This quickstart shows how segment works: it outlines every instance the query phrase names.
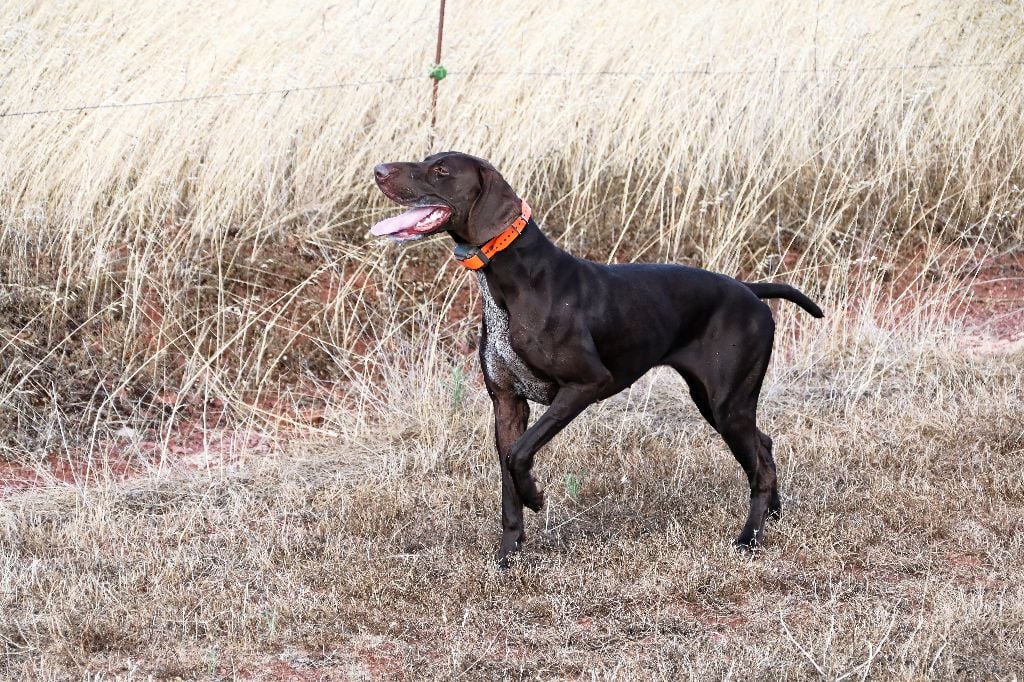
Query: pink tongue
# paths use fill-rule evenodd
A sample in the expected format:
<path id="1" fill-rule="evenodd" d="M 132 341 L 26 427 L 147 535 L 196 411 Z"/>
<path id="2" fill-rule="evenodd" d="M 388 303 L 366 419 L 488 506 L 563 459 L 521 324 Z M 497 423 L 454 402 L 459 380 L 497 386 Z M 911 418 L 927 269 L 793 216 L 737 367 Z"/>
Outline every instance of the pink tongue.
<path id="1" fill-rule="evenodd" d="M 421 208 L 415 208 L 393 217 L 384 220 L 374 225 L 371 229 L 371 234 L 378 236 L 392 234 L 397 232 L 415 227 L 417 223 L 437 208 L 435 207 L 425 207 Z"/>

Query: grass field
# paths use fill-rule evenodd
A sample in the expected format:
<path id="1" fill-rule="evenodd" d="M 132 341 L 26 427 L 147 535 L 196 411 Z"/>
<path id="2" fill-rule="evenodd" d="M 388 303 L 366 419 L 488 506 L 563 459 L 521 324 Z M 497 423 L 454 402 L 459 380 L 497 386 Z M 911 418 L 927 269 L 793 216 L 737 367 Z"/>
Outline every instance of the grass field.
<path id="1" fill-rule="evenodd" d="M 436 131 L 430 129 L 428 68 L 436 32 L 435 3 L 353 1 L 298 8 L 295 3 L 81 2 L 67 5 L 16 0 L 0 7 L 0 677 L 54 679 L 98 675 L 204 678 L 637 678 L 1018 679 L 1024 669 L 1024 526 L 1024 378 L 1024 10 L 1019 3 L 652 2 L 627 12 L 620 3 L 449 2 Z M 548 234 L 569 251 L 602 261 L 671 261 L 800 286 L 827 310 L 821 322 L 779 304 L 776 354 L 761 398 L 761 427 L 774 438 L 786 512 L 754 558 L 729 549 L 747 501 L 742 472 L 673 376 L 659 371 L 583 416 L 538 456 L 549 506 L 527 519 L 528 547 L 509 573 L 496 571 L 498 485 L 488 403 L 475 363 L 478 299 L 472 280 L 452 263 L 443 237 L 402 248 L 368 241 L 367 227 L 391 210 L 370 182 L 373 164 L 453 148 L 488 157 L 531 204 Z"/>

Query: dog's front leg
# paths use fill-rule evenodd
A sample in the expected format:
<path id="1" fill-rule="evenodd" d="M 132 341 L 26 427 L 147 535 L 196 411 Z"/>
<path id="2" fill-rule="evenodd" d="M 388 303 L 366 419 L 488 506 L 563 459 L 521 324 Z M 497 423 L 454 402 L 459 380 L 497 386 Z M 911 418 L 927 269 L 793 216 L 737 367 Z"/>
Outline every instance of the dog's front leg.
<path id="1" fill-rule="evenodd" d="M 588 406 L 604 396 L 611 380 L 610 376 L 599 383 L 561 387 L 548 410 L 515 443 L 510 453 L 508 464 L 517 490 L 522 503 L 537 513 L 542 507 L 544 502 L 543 490 L 531 473 L 535 453 L 549 441 Z"/>
<path id="2" fill-rule="evenodd" d="M 526 400 L 509 391 L 496 391 L 491 394 L 495 423 L 495 440 L 501 472 L 501 510 L 502 536 L 497 558 L 499 565 L 506 568 L 510 555 L 519 550 L 524 539 L 523 506 L 508 466 L 509 456 L 513 446 L 526 430 L 529 414 L 529 406 Z"/>

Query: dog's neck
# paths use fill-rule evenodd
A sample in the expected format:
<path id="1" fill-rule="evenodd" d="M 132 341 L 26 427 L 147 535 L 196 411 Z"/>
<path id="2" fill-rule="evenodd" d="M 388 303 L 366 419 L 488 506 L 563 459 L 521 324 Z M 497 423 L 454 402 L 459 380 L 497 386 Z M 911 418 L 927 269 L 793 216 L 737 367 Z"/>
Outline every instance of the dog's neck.
<path id="1" fill-rule="evenodd" d="M 458 233 L 454 231 L 449 232 L 456 241 L 456 246 L 453 253 L 456 259 L 465 267 L 475 271 L 486 267 L 494 256 L 509 247 L 522 233 L 527 227 L 532 214 L 531 209 L 525 201 L 519 200 L 521 212 L 513 218 L 498 224 L 505 225 L 493 235 L 488 237 L 478 244 L 476 240 L 466 240 Z"/>
<path id="2" fill-rule="evenodd" d="M 544 234 L 534 220 L 530 219 L 527 226 L 515 241 L 504 250 L 494 255 L 486 267 L 476 271 L 482 286 L 487 285 L 498 304 L 506 308 L 506 299 L 515 297 L 526 288 L 535 288 L 560 255 L 567 255 Z"/>

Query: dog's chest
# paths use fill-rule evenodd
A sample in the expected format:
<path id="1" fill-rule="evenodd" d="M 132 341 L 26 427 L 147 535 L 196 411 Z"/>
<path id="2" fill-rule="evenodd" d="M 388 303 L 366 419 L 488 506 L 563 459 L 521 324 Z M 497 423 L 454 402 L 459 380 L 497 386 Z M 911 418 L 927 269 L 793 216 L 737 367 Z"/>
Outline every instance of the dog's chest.
<path id="1" fill-rule="evenodd" d="M 497 304 L 492 297 L 484 275 L 478 272 L 477 277 L 483 301 L 483 312 L 486 328 L 486 337 L 483 352 L 484 370 L 492 382 L 501 388 L 514 390 L 516 394 L 529 400 L 547 405 L 551 403 L 556 388 L 555 384 L 538 378 L 511 346 L 508 313 Z"/>

